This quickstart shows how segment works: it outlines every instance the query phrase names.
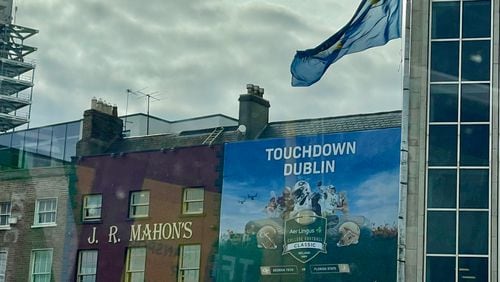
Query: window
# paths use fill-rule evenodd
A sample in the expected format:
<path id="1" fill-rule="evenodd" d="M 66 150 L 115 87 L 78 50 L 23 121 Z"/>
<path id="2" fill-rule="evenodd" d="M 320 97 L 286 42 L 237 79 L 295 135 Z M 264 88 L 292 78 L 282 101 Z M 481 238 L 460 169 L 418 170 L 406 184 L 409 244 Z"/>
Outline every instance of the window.
<path id="1" fill-rule="evenodd" d="M 427 176 L 425 222 L 425 281 L 463 281 L 467 280 L 488 281 L 491 247 L 489 240 L 492 230 L 490 225 L 491 205 L 491 168 L 492 120 L 493 106 L 491 102 L 492 92 L 491 85 L 492 65 L 492 0 L 450 1 L 432 0 L 430 8 L 430 23 L 429 78 L 428 99 Z"/>
<path id="2" fill-rule="evenodd" d="M 86 221 L 97 220 L 101 219 L 102 196 L 101 194 L 94 194 L 92 195 L 84 195 L 83 200 L 83 218 L 82 216 L 83 221 Z"/>
<path id="3" fill-rule="evenodd" d="M 489 84 L 462 84 L 461 103 L 461 121 L 466 122 L 485 122 L 489 121 L 490 115 L 490 88 Z"/>
<path id="4" fill-rule="evenodd" d="M 185 188 L 184 190 L 183 201 L 183 214 L 199 214 L 203 213 L 204 195 L 204 189 L 202 188 Z"/>
<path id="5" fill-rule="evenodd" d="M 490 77 L 490 40 L 479 40 L 477 41 L 467 41 L 463 42 L 462 49 L 462 80 L 477 81 L 488 81 Z"/>
<path id="6" fill-rule="evenodd" d="M 448 41 L 443 42 L 439 41 L 437 42 L 431 42 L 431 82 L 440 81 L 458 81 L 459 59 L 459 46 L 458 42 Z"/>
<path id="7" fill-rule="evenodd" d="M 489 131 L 489 125 L 461 125 L 460 146 L 460 165 L 465 166 L 487 166 L 489 163 L 489 144 L 490 140 Z"/>
<path id="8" fill-rule="evenodd" d="M 179 266 L 178 282 L 195 282 L 199 281 L 200 259 L 200 245 L 185 245 L 180 247 Z"/>
<path id="9" fill-rule="evenodd" d="M 446 38 L 459 38 L 460 8 L 460 2 L 456 1 L 457 2 L 436 2 L 432 4 L 432 31 L 431 29 L 432 38 L 437 38 L 441 39 Z"/>
<path id="10" fill-rule="evenodd" d="M 57 198 L 48 198 L 46 199 L 37 199 L 36 205 L 34 223 L 35 226 L 51 225 L 55 225 L 56 221 Z"/>
<path id="11" fill-rule="evenodd" d="M 78 261 L 78 265 L 77 282 L 89 282 L 96 281 L 98 250 L 83 250 L 79 252 Z"/>
<path id="12" fill-rule="evenodd" d="M 0 251 L 0 282 L 2 282 L 6 281 L 6 275 L 7 257 L 7 252 L 5 251 Z"/>
<path id="13" fill-rule="evenodd" d="M 9 220 L 11 212 L 11 206 L 10 202 L 0 202 L 0 228 L 10 227 L 9 226 Z"/>
<path id="14" fill-rule="evenodd" d="M 491 4 L 489 0 L 483 0 L 479 1 L 463 1 L 463 29 L 462 33 L 464 38 L 483 37 L 489 37 L 491 32 L 490 30 L 490 26 Z"/>
<path id="15" fill-rule="evenodd" d="M 455 84 L 435 84 L 430 86 L 430 107 L 429 118 L 431 122 L 452 122 L 457 121 L 458 115 L 458 86 Z"/>
<path id="16" fill-rule="evenodd" d="M 434 125 L 429 127 L 429 165 L 440 166 L 452 166 L 457 164 L 457 127 L 452 125 Z"/>
<path id="17" fill-rule="evenodd" d="M 427 202 L 428 208 L 456 208 L 456 197 L 450 197 L 450 195 L 456 195 L 457 183 L 457 174 L 456 169 L 428 169 L 428 193 Z"/>
<path id="18" fill-rule="evenodd" d="M 440 253 L 443 254 L 454 254 L 456 247 L 456 237 L 455 233 L 456 227 L 456 216 L 455 212 L 451 211 L 429 211 L 427 214 L 427 231 L 428 235 L 427 240 L 427 253 L 432 254 Z"/>
<path id="19" fill-rule="evenodd" d="M 134 218 L 147 217 L 149 214 L 149 191 L 139 191 L 135 192 L 131 193 L 130 205 L 129 216 L 130 218 Z"/>
<path id="20" fill-rule="evenodd" d="M 40 250 L 33 250 L 31 254 L 30 275 L 30 281 L 33 282 L 51 281 L 52 256 L 52 249 L 42 249 Z"/>
<path id="21" fill-rule="evenodd" d="M 126 277 L 125 282 L 137 282 L 144 281 L 145 268 L 146 252 L 146 248 L 142 247 L 138 247 L 136 248 L 128 248 L 127 252 L 126 273 Z"/>

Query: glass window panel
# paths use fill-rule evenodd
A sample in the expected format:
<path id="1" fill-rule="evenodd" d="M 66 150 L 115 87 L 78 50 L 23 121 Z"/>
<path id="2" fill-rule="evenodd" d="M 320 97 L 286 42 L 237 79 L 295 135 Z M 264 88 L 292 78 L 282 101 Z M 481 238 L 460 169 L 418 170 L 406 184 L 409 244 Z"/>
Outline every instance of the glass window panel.
<path id="1" fill-rule="evenodd" d="M 458 85 L 430 85 L 430 122 L 454 122 L 458 120 Z"/>
<path id="2" fill-rule="evenodd" d="M 53 129 L 53 136 L 51 150 L 51 156 L 56 159 L 61 160 L 64 158 L 64 154 L 66 137 L 66 125 L 64 124 L 62 125 L 54 126 Z"/>
<path id="3" fill-rule="evenodd" d="M 37 207 L 34 224 L 40 224 L 55 223 L 56 221 L 56 208 L 57 202 L 56 198 L 52 198 L 50 199 L 43 199 L 37 200 Z"/>
<path id="4" fill-rule="evenodd" d="M 432 38 L 459 38 L 460 8 L 460 2 L 455 1 L 453 2 L 436 2 L 432 3 Z"/>
<path id="5" fill-rule="evenodd" d="M 459 257 L 459 281 L 488 281 L 488 258 L 477 258 L 463 257 Z"/>
<path id="6" fill-rule="evenodd" d="M 455 282 L 455 257 L 434 257 L 428 256 L 426 266 L 426 282 Z"/>
<path id="7" fill-rule="evenodd" d="M 204 192 L 204 190 L 200 188 L 194 188 L 192 189 L 186 189 L 186 200 L 190 201 L 191 200 L 203 200 Z"/>
<path id="8" fill-rule="evenodd" d="M 3 251 L 1 251 L 0 254 L 0 281 L 5 281 L 6 268 L 7 264 L 7 252 Z"/>
<path id="9" fill-rule="evenodd" d="M 432 254 L 455 254 L 455 247 L 456 213 L 452 211 L 429 211 L 427 215 L 427 253 Z"/>
<path id="10" fill-rule="evenodd" d="M 140 272 L 138 273 L 132 273 L 131 276 L 130 282 L 143 282 L 145 281 L 144 274 L 145 273 Z"/>
<path id="11" fill-rule="evenodd" d="M 147 216 L 148 214 L 149 207 L 147 206 L 136 206 L 134 207 L 133 208 L 133 216 Z"/>
<path id="12" fill-rule="evenodd" d="M 203 213 L 204 199 L 204 189 L 202 188 L 186 188 L 185 190 L 184 188 L 183 207 L 183 213 L 188 214 L 199 214 Z"/>
<path id="13" fill-rule="evenodd" d="M 187 208 L 186 212 L 189 213 L 202 213 L 203 211 L 203 202 L 190 202 L 192 203 L 187 203 Z"/>
<path id="14" fill-rule="evenodd" d="M 134 217 L 145 217 L 149 215 L 149 200 L 150 196 L 149 195 L 149 191 L 139 191 L 137 192 L 132 192 L 130 196 L 130 204 L 129 217 L 133 218 Z"/>
<path id="15" fill-rule="evenodd" d="M 33 129 L 35 130 L 27 130 L 25 133 L 25 140 L 24 149 L 25 151 L 35 153 L 37 149 L 38 133 L 38 129 Z"/>
<path id="16" fill-rule="evenodd" d="M 428 174 L 428 208 L 456 208 L 456 194 L 457 174 L 455 169 L 429 169 Z"/>
<path id="17" fill-rule="evenodd" d="M 491 6 L 491 2 L 489 0 L 485 1 L 463 1 L 463 25 L 462 30 L 464 38 L 479 37 L 490 37 L 490 29 L 491 25 L 490 20 L 491 11 L 490 10 Z"/>
<path id="18" fill-rule="evenodd" d="M 83 205 L 83 219 L 86 220 L 93 220 L 100 219 L 101 217 L 102 197 L 103 196 L 99 194 L 96 194 L 92 195 L 86 195 L 84 196 Z"/>
<path id="19" fill-rule="evenodd" d="M 11 207 L 10 202 L 1 202 L 0 205 L 0 226 L 9 226 L 8 219 L 9 221 L 11 211 Z"/>
<path id="20" fill-rule="evenodd" d="M 459 45 L 458 41 L 453 41 L 451 42 L 432 42 L 431 47 L 431 81 L 458 81 Z"/>
<path id="21" fill-rule="evenodd" d="M 96 281 L 97 264 L 98 250 L 86 250 L 84 251 L 80 251 L 79 261 L 78 274 L 78 281 L 81 282 L 85 281 L 91 282 Z"/>
<path id="22" fill-rule="evenodd" d="M 462 48 L 462 80 L 475 81 L 490 81 L 490 40 L 482 40 L 480 41 L 464 41 Z"/>
<path id="23" fill-rule="evenodd" d="M 9 148 L 11 146 L 11 142 L 12 134 L 1 134 L 0 137 L 0 149 L 2 149 L 4 147 Z"/>
<path id="24" fill-rule="evenodd" d="M 23 149 L 24 145 L 25 130 L 21 132 L 14 132 L 12 136 L 12 147 L 16 149 Z"/>
<path id="25" fill-rule="evenodd" d="M 460 150 L 461 151 L 460 158 L 460 164 L 464 166 L 487 166 L 489 163 L 489 125 L 461 125 Z"/>
<path id="26" fill-rule="evenodd" d="M 457 126 L 445 125 L 434 125 L 430 126 L 429 133 L 429 165 L 434 166 L 455 166 L 457 163 Z"/>
<path id="27" fill-rule="evenodd" d="M 31 272 L 33 281 L 50 281 L 50 276 L 52 264 L 52 250 L 37 250 L 32 252 L 32 265 Z"/>
<path id="28" fill-rule="evenodd" d="M 490 118 L 490 89 L 489 84 L 462 84 L 461 103 L 461 122 L 479 122 L 483 121 L 487 122 Z"/>
<path id="29" fill-rule="evenodd" d="M 132 193 L 132 203 L 135 204 L 145 204 L 149 203 L 149 192 L 145 191 L 143 192 L 136 192 Z"/>
<path id="30" fill-rule="evenodd" d="M 486 169 L 460 169 L 460 187 L 459 200 L 461 208 L 483 208 L 487 209 L 489 206 L 489 171 Z"/>
<path id="31" fill-rule="evenodd" d="M 185 245 L 187 246 L 183 246 L 182 251 L 183 251 L 182 256 L 182 267 L 187 268 L 194 268 L 199 267 L 200 255 L 200 246 L 198 245 Z"/>
<path id="32" fill-rule="evenodd" d="M 51 145 L 52 141 L 52 127 L 45 127 L 39 129 L 38 139 L 37 152 L 39 154 L 41 154 L 45 156 L 50 156 Z"/>
<path id="33" fill-rule="evenodd" d="M 460 212 L 459 217 L 459 254 L 488 254 L 488 229 L 489 225 L 488 218 L 488 212 L 466 211 L 468 212 Z"/>
<path id="34" fill-rule="evenodd" d="M 185 245 L 180 247 L 179 268 L 179 281 L 188 282 L 195 282 L 199 281 L 200 254 L 200 249 L 201 249 L 200 245 Z"/>
<path id="35" fill-rule="evenodd" d="M 71 161 L 71 157 L 77 156 L 76 155 L 76 144 L 80 138 L 80 133 L 81 123 L 80 121 L 68 124 L 67 125 L 67 137 L 65 147 L 65 153 L 64 160 L 69 161 Z"/>
<path id="36" fill-rule="evenodd" d="M 146 258 L 146 248 L 129 248 L 127 256 L 128 260 L 127 265 L 127 277 L 126 281 L 144 281 L 145 262 Z"/>

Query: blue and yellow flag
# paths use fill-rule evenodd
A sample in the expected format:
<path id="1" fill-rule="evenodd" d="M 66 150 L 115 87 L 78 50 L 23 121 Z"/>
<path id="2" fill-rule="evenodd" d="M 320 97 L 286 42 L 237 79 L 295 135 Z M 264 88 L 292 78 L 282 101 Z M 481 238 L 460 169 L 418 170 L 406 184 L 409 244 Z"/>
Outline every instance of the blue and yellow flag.
<path id="1" fill-rule="evenodd" d="M 347 54 L 358 52 L 374 47 L 386 44 L 389 40 L 401 37 L 401 21 L 400 0 L 363 0 L 353 17 L 346 26 L 315 48 L 297 52 L 291 64 L 292 82 L 292 86 L 310 86 L 319 80 L 330 65 L 338 60 L 343 56 Z"/>

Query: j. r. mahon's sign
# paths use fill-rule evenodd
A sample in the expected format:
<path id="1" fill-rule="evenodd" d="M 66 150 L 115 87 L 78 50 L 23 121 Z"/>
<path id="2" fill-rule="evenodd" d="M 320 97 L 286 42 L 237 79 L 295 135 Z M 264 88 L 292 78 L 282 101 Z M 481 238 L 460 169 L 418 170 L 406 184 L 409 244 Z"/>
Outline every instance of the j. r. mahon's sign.
<path id="1" fill-rule="evenodd" d="M 129 226 L 129 230 L 124 231 L 118 229 L 118 227 L 114 225 L 110 226 L 107 231 L 107 243 L 111 243 L 115 244 L 122 241 L 122 238 L 126 238 L 129 242 L 140 241 L 174 240 L 181 239 L 189 239 L 193 236 L 192 227 L 192 222 L 189 221 L 185 222 L 172 222 L 148 224 L 150 223 L 142 224 L 134 224 Z M 98 232 L 97 227 L 93 227 L 90 235 L 87 239 L 88 244 L 97 244 L 100 242 L 96 237 L 96 233 Z M 121 237 L 126 235 L 127 237 Z"/>

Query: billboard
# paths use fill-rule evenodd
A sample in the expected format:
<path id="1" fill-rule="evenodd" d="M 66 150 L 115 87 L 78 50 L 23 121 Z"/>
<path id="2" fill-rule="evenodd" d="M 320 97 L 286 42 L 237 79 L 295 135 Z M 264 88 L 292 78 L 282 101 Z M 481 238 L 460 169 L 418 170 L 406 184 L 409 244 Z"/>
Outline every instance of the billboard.
<path id="1" fill-rule="evenodd" d="M 385 129 L 289 138 L 260 140 L 225 144 L 221 218 L 216 273 L 217 281 L 396 281 L 397 223 L 397 211 L 398 207 L 400 128 Z"/>

